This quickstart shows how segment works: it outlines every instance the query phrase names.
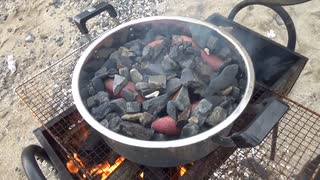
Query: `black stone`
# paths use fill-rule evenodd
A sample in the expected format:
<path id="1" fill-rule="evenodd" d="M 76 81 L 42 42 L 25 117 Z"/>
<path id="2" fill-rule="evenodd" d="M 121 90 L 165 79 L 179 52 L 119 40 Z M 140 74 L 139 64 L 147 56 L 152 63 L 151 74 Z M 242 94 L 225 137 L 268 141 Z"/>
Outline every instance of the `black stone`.
<path id="1" fill-rule="evenodd" d="M 103 66 L 107 68 L 108 69 L 112 69 L 110 68 L 114 69 L 118 69 L 117 66 L 117 61 L 121 60 L 120 59 L 120 56 L 118 52 L 119 51 L 116 51 L 112 53 L 107 61 L 105 62 Z"/>
<path id="2" fill-rule="evenodd" d="M 197 63 L 194 69 L 194 72 L 198 74 L 198 75 L 201 79 L 203 81 L 206 83 L 209 83 L 210 81 L 210 76 L 211 76 L 213 72 L 212 68 L 205 64 L 201 62 L 199 63 Z"/>
<path id="3" fill-rule="evenodd" d="M 106 74 L 108 69 L 104 66 L 100 68 L 95 74 L 95 76 L 98 76 Z"/>
<path id="4" fill-rule="evenodd" d="M 191 106 L 190 106 L 186 108 L 178 115 L 177 122 L 177 127 L 181 128 L 187 124 L 188 122 L 189 117 L 191 112 Z"/>
<path id="5" fill-rule="evenodd" d="M 165 94 L 160 96 L 144 101 L 143 104 L 143 110 L 150 113 L 150 114 L 159 113 L 166 105 L 168 100 L 168 96 L 169 95 Z"/>
<path id="6" fill-rule="evenodd" d="M 165 56 L 163 61 L 161 61 L 161 67 L 162 67 L 164 71 L 169 72 L 171 72 L 179 70 L 180 66 L 168 56 Z"/>
<path id="7" fill-rule="evenodd" d="M 130 71 L 130 75 L 132 82 L 137 83 L 142 81 L 143 79 L 143 77 L 141 73 L 136 69 L 131 69 Z"/>
<path id="8" fill-rule="evenodd" d="M 92 80 L 92 87 L 94 88 L 95 92 L 104 91 L 104 83 L 102 79 L 98 77 L 94 77 Z"/>
<path id="9" fill-rule="evenodd" d="M 94 107 L 95 106 L 99 105 L 99 101 L 97 100 L 95 96 L 92 96 L 88 98 L 87 101 L 87 107 L 90 108 Z"/>
<path id="10" fill-rule="evenodd" d="M 168 80 L 166 87 L 166 88 L 165 92 L 170 95 L 174 93 L 178 90 L 179 90 L 182 85 L 180 79 L 176 78 L 175 78 Z"/>
<path id="11" fill-rule="evenodd" d="M 204 98 L 209 101 L 212 105 L 212 107 L 216 107 L 217 106 L 223 102 L 223 98 L 220 96 L 219 96 L 213 95 L 215 96 L 209 96 Z"/>
<path id="12" fill-rule="evenodd" d="M 161 64 L 159 63 L 160 64 L 153 63 L 155 64 L 148 63 L 144 63 L 146 64 L 142 64 L 141 68 L 143 72 L 143 73 L 151 75 L 161 75 L 166 74 L 162 68 L 161 69 Z"/>
<path id="13" fill-rule="evenodd" d="M 197 87 L 195 86 L 199 85 L 199 80 L 196 76 L 192 71 L 192 70 L 188 68 L 184 68 L 186 69 L 182 69 L 184 70 L 182 71 L 180 80 L 183 85 L 186 86 Z"/>
<path id="14" fill-rule="evenodd" d="M 103 119 L 100 123 L 101 125 L 107 128 L 109 128 L 109 123 L 108 119 Z"/>
<path id="15" fill-rule="evenodd" d="M 100 120 L 102 120 L 110 111 L 111 113 L 111 108 L 109 104 L 109 102 L 105 102 L 103 103 L 97 107 L 93 107 L 91 110 L 91 113 L 95 119 L 99 121 Z"/>
<path id="16" fill-rule="evenodd" d="M 144 126 L 140 125 L 140 124 L 123 121 L 122 123 L 121 121 L 121 131 L 124 135 L 135 138 L 143 140 L 150 140 L 154 134 L 154 130 L 149 128 L 145 128 Z"/>
<path id="17" fill-rule="evenodd" d="M 211 78 L 210 83 L 206 91 L 206 94 L 211 95 L 212 95 L 217 92 L 225 89 L 231 85 L 233 85 L 232 84 L 238 73 L 239 66 L 237 64 L 234 64 L 226 66 L 218 76 Z"/>
<path id="18" fill-rule="evenodd" d="M 186 108 L 190 106 L 190 100 L 188 90 L 186 87 L 181 87 L 174 101 L 176 105 L 177 108 L 181 111 L 182 111 Z"/>
<path id="19" fill-rule="evenodd" d="M 169 100 L 171 101 L 168 101 L 166 109 L 167 114 L 172 118 L 176 120 L 177 118 L 177 111 L 176 106 L 174 102 L 175 101 Z"/>
<path id="20" fill-rule="evenodd" d="M 111 109 L 115 112 L 120 116 L 124 115 L 126 112 L 126 101 L 122 98 L 118 98 L 120 99 L 117 99 L 110 101 L 110 105 Z"/>
<path id="21" fill-rule="evenodd" d="M 113 83 L 113 91 L 114 95 L 116 95 L 125 87 L 128 82 L 128 80 L 124 77 L 117 75 L 115 75 Z"/>
<path id="22" fill-rule="evenodd" d="M 109 95 L 108 93 L 104 91 L 101 91 L 99 92 L 95 95 L 88 98 L 87 101 L 87 107 L 90 108 L 94 106 L 98 106 L 98 105 L 103 103 L 109 101 Z"/>
<path id="23" fill-rule="evenodd" d="M 138 102 L 127 102 L 126 105 L 126 112 L 129 113 L 136 113 L 141 111 L 141 104 Z"/>
<path id="24" fill-rule="evenodd" d="M 198 134 L 200 130 L 199 126 L 196 124 L 189 124 L 185 125 L 182 129 L 181 134 L 181 138 L 185 138 L 193 136 Z"/>
<path id="25" fill-rule="evenodd" d="M 240 97 L 240 89 L 236 87 L 233 87 L 231 94 L 233 98 L 234 97 L 235 99 L 239 99 Z"/>
<path id="26" fill-rule="evenodd" d="M 134 101 L 138 95 L 138 94 L 130 89 L 124 88 L 121 90 L 121 93 L 124 99 L 129 102 Z"/>
<path id="27" fill-rule="evenodd" d="M 163 134 L 159 133 L 154 133 L 154 134 L 152 138 L 153 141 L 166 141 L 167 140 L 167 136 Z"/>

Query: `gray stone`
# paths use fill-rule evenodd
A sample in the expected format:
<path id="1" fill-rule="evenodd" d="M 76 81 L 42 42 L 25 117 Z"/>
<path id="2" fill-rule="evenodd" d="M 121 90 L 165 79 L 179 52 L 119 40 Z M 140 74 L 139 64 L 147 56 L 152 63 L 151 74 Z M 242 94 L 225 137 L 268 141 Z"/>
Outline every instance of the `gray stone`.
<path id="1" fill-rule="evenodd" d="M 132 64 L 133 61 L 128 57 L 122 56 L 121 56 L 117 59 L 116 64 L 117 62 L 117 67 L 118 69 L 126 67 L 129 68 L 131 68 Z"/>
<path id="2" fill-rule="evenodd" d="M 135 122 L 139 120 L 143 115 L 143 113 L 136 113 L 134 114 L 126 114 L 122 116 L 121 115 L 121 119 L 128 121 L 134 121 Z"/>
<path id="3" fill-rule="evenodd" d="M 136 69 L 131 69 L 130 72 L 131 81 L 135 83 L 141 82 L 143 79 L 143 77 L 140 72 Z"/>
<path id="4" fill-rule="evenodd" d="M 94 77 L 91 82 L 92 83 L 92 87 L 93 87 L 96 93 L 100 91 L 104 91 L 105 87 L 104 89 L 104 83 L 102 79 L 98 77 Z"/>
<path id="5" fill-rule="evenodd" d="M 217 106 L 223 102 L 223 98 L 220 96 L 209 96 L 204 98 L 209 101 L 212 105 L 212 107 L 216 107 Z"/>
<path id="6" fill-rule="evenodd" d="M 142 90 L 149 89 L 149 84 L 146 82 L 139 82 L 135 84 L 136 89 L 140 91 Z"/>
<path id="7" fill-rule="evenodd" d="M 122 98 L 118 98 L 120 99 L 117 99 L 110 101 L 110 105 L 111 109 L 115 112 L 120 116 L 121 116 L 126 113 L 126 101 Z"/>
<path id="8" fill-rule="evenodd" d="M 206 47 L 210 49 L 212 51 L 216 49 L 219 39 L 217 37 L 213 36 L 209 36 L 208 41 L 207 39 Z"/>
<path id="9" fill-rule="evenodd" d="M 239 99 L 240 97 L 240 89 L 236 87 L 233 87 L 232 90 L 231 94 L 233 98 L 234 97 L 235 99 Z"/>
<path id="10" fill-rule="evenodd" d="M 188 119 L 188 123 L 191 124 L 198 124 L 199 122 L 198 118 L 193 116 L 194 117 L 191 117 Z"/>
<path id="11" fill-rule="evenodd" d="M 157 64 L 145 63 L 144 65 L 143 63 L 141 68 L 144 73 L 152 75 L 161 75 L 166 74 L 162 68 L 161 69 L 161 64 Z"/>
<path id="12" fill-rule="evenodd" d="M 189 117 L 191 112 L 191 106 L 188 106 L 190 107 L 186 107 L 178 116 L 177 121 L 177 127 L 181 128 L 187 124 L 188 122 Z"/>
<path id="13" fill-rule="evenodd" d="M 196 124 L 189 124 L 185 125 L 182 129 L 181 134 L 181 138 L 185 138 L 193 136 L 198 134 L 200 129 L 198 125 Z"/>
<path id="14" fill-rule="evenodd" d="M 95 76 L 100 76 L 106 74 L 108 69 L 104 66 L 102 67 L 96 72 L 95 71 Z"/>
<path id="15" fill-rule="evenodd" d="M 108 119 L 103 119 L 100 123 L 101 125 L 107 128 L 109 128 L 109 123 Z"/>
<path id="16" fill-rule="evenodd" d="M 176 120 L 177 118 L 177 111 L 174 101 L 170 100 L 171 101 L 168 101 L 166 109 L 167 114 L 172 118 Z"/>
<path id="17" fill-rule="evenodd" d="M 143 140 L 150 140 L 154 134 L 154 130 L 150 128 L 146 128 L 143 126 L 139 124 L 135 123 L 127 122 L 123 121 L 121 124 L 121 131 L 124 135 L 135 138 Z"/>
<path id="18" fill-rule="evenodd" d="M 199 79 L 196 76 L 192 71 L 192 70 L 188 68 L 184 68 L 186 69 L 182 69 L 184 70 L 182 71 L 180 80 L 183 85 L 186 86 L 190 86 L 194 87 L 199 83 Z"/>
<path id="19" fill-rule="evenodd" d="M 233 89 L 233 87 L 231 86 L 227 88 L 222 91 L 221 93 L 223 96 L 227 96 L 231 94 L 229 93 L 232 93 Z"/>
<path id="20" fill-rule="evenodd" d="M 109 102 L 105 102 L 103 103 L 97 107 L 94 107 L 91 109 L 91 113 L 94 118 L 99 121 L 103 119 L 110 111 L 111 113 L 111 108 L 109 104 Z"/>
<path id="21" fill-rule="evenodd" d="M 138 94 L 132 90 L 131 89 L 123 88 L 121 92 L 122 95 L 125 100 L 129 102 L 133 101 L 137 98 Z"/>
<path id="22" fill-rule="evenodd" d="M 120 126 L 122 122 L 123 122 L 119 116 L 117 116 L 109 120 L 109 126 L 108 128 L 113 131 L 115 132 L 119 132 L 120 130 Z"/>
<path id="23" fill-rule="evenodd" d="M 125 87 L 128 82 L 128 80 L 124 77 L 117 75 L 115 75 L 113 83 L 113 91 L 114 95 L 116 95 Z"/>
<path id="24" fill-rule="evenodd" d="M 165 56 L 163 61 L 161 61 L 161 67 L 162 67 L 164 71 L 169 72 L 175 71 L 179 70 L 180 66 L 168 56 Z"/>
<path id="25" fill-rule="evenodd" d="M 135 57 L 136 56 L 134 52 L 129 49 L 125 47 L 120 47 L 118 51 L 120 55 L 120 56 L 129 57 Z"/>
<path id="26" fill-rule="evenodd" d="M 107 119 L 109 121 L 114 118 L 116 117 L 120 117 L 115 113 L 110 113 L 106 115 L 105 119 Z"/>
<path id="27" fill-rule="evenodd" d="M 153 117 L 150 113 L 146 112 L 145 111 L 139 119 L 140 124 L 142 124 L 144 126 L 149 126 L 153 121 Z"/>
<path id="28" fill-rule="evenodd" d="M 166 106 L 168 99 L 168 95 L 166 94 L 159 96 L 155 98 L 150 99 L 143 102 L 143 110 L 150 113 L 151 114 L 158 113 Z"/>
<path id="29" fill-rule="evenodd" d="M 130 78 L 129 69 L 126 67 L 122 68 L 120 68 L 119 71 L 119 75 L 126 78 L 128 81 Z"/>
<path id="30" fill-rule="evenodd" d="M 211 111 L 212 107 L 212 105 L 208 100 L 204 99 L 202 99 L 192 113 L 191 117 L 192 116 L 197 117 L 199 121 L 198 126 L 201 127 L 203 125 Z"/>
<path id="31" fill-rule="evenodd" d="M 168 80 L 166 87 L 166 88 L 165 92 L 170 95 L 174 93 L 178 90 L 179 90 L 182 85 L 180 79 L 176 78 L 175 78 Z"/>
<path id="32" fill-rule="evenodd" d="M 156 76 L 150 76 L 148 81 L 149 85 L 150 88 L 155 89 L 166 88 L 166 76 L 162 75 L 158 75 Z"/>
<path id="33" fill-rule="evenodd" d="M 207 119 L 206 123 L 212 126 L 215 126 L 221 122 L 225 119 L 226 119 L 227 115 L 227 111 L 221 107 L 219 106 L 215 107 L 214 109 Z"/>
<path id="34" fill-rule="evenodd" d="M 239 66 L 237 64 L 234 64 L 226 66 L 218 76 L 211 78 L 210 83 L 206 91 L 206 94 L 211 95 L 212 95 L 217 92 L 227 88 L 228 87 L 232 84 L 238 73 Z"/>
<path id="35" fill-rule="evenodd" d="M 90 108 L 94 106 L 98 106 L 98 105 L 109 101 L 109 95 L 108 93 L 104 91 L 101 91 L 99 92 L 95 95 L 88 98 L 87 101 L 87 107 Z"/>
<path id="36" fill-rule="evenodd" d="M 190 106 L 190 100 L 188 90 L 186 87 L 181 87 L 174 101 L 176 105 L 177 108 L 181 111 L 182 111 L 186 108 Z"/>
<path id="37" fill-rule="evenodd" d="M 90 108 L 94 107 L 95 106 L 99 105 L 99 101 L 97 100 L 95 96 L 92 96 L 88 98 L 87 101 L 87 107 Z"/>
<path id="38" fill-rule="evenodd" d="M 34 42 L 35 38 L 35 36 L 33 34 L 29 33 L 28 34 L 25 39 L 26 44 L 27 43 L 31 43 Z"/>
<path id="39" fill-rule="evenodd" d="M 212 76 L 213 71 L 211 67 L 201 62 L 199 63 L 197 63 L 197 64 L 194 69 L 194 70 L 198 75 L 204 82 L 209 83 L 210 79 L 211 74 Z"/>
<path id="40" fill-rule="evenodd" d="M 126 105 L 126 109 L 127 113 L 136 113 L 141 111 L 141 104 L 138 102 L 127 102 Z"/>

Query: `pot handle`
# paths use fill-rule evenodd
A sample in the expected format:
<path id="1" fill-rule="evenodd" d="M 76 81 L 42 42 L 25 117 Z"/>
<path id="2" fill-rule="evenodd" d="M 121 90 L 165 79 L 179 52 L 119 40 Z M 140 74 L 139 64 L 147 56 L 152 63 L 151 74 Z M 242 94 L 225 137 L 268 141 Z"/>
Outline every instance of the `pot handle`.
<path id="1" fill-rule="evenodd" d="M 253 5 L 261 5 L 269 8 L 276 12 L 281 18 L 283 21 L 286 27 L 288 36 L 288 40 L 287 47 L 293 51 L 295 50 L 296 42 L 296 30 L 293 21 L 290 16 L 287 12 L 281 5 L 285 5 L 285 4 L 277 2 L 271 3 L 266 0 L 265 1 L 261 0 L 260 1 L 256 0 L 245 0 L 236 5 L 231 11 L 228 16 L 228 19 L 233 21 L 237 13 L 242 9 L 248 6 Z M 305 0 L 305 1 L 301 1 L 300 3 L 305 2 L 307 1 Z"/>
<path id="2" fill-rule="evenodd" d="M 114 7 L 110 4 L 107 2 L 103 1 L 98 4 L 92 7 L 91 7 L 77 15 L 73 18 L 73 19 L 78 28 L 82 34 L 88 34 L 88 29 L 86 25 L 86 22 L 90 19 L 96 16 L 105 11 L 107 11 L 110 16 L 115 19 L 117 17 L 117 13 Z"/>
<path id="3" fill-rule="evenodd" d="M 289 106 L 283 102 L 273 97 L 266 100 L 260 104 L 253 107 L 252 111 L 254 112 L 258 111 L 253 121 L 245 130 L 238 132 L 226 137 L 219 135 L 212 137 L 213 141 L 218 144 L 225 147 L 236 147 L 241 148 L 254 147 L 260 144 L 279 121 L 289 108 Z"/>

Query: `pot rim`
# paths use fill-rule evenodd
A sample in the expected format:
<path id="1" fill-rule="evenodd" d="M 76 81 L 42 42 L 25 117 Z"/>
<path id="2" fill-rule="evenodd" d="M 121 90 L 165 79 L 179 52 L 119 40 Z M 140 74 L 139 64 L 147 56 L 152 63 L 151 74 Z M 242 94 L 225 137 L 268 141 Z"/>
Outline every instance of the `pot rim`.
<path id="1" fill-rule="evenodd" d="M 247 52 L 242 46 L 234 37 L 217 26 L 203 21 L 191 18 L 178 16 L 154 16 L 134 20 L 121 24 L 105 33 L 89 45 L 83 53 L 77 63 L 74 70 L 72 80 L 72 93 L 75 104 L 79 112 L 89 125 L 99 132 L 112 140 L 128 145 L 149 148 L 159 148 L 159 149 L 180 147 L 185 146 L 206 140 L 217 134 L 232 124 L 237 119 L 247 106 L 253 93 L 255 78 L 253 64 L 250 57 Z M 215 31 L 231 43 L 243 59 L 247 72 L 247 82 L 245 91 L 243 97 L 235 110 L 223 121 L 214 127 L 197 135 L 188 138 L 166 141 L 152 141 L 140 140 L 128 137 L 112 131 L 102 125 L 97 121 L 91 115 L 83 103 L 80 95 L 79 80 L 81 70 L 84 64 L 96 48 L 104 39 L 122 29 L 136 24 L 154 21 L 163 21 L 161 20 L 175 21 L 179 21 L 201 25 L 211 29 Z"/>

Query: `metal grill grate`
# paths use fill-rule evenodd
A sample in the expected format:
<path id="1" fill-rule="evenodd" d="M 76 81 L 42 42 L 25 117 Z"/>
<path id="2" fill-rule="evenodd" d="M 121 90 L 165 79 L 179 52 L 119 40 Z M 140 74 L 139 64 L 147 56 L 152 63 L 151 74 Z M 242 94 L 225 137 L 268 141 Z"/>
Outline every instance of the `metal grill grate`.
<path id="1" fill-rule="evenodd" d="M 285 102 L 289 104 L 290 109 L 284 116 L 279 124 L 278 135 L 274 160 L 270 160 L 270 156 L 272 140 L 272 132 L 260 146 L 250 149 L 239 149 L 235 151 L 231 148 L 220 148 L 203 159 L 186 166 L 187 170 L 186 174 L 180 179 L 192 179 L 195 177 L 198 179 L 229 179 L 256 178 L 271 179 L 276 178 L 285 179 L 297 177 L 303 168 L 306 172 L 309 167 L 304 167 L 305 164 L 320 154 L 320 128 L 319 124 L 320 120 L 320 115 L 286 98 L 283 98 Z M 83 148 L 84 144 L 91 134 L 95 133 L 82 118 L 74 108 L 71 93 L 71 76 L 75 63 L 79 56 L 81 49 L 61 60 L 23 84 L 16 88 L 16 92 L 22 101 L 30 110 L 39 122 L 44 126 L 57 142 L 60 146 L 61 154 L 67 154 L 63 160 L 66 164 L 71 158 L 79 168 L 78 177 L 85 177 L 91 179 L 98 177 L 97 172 L 90 172 L 91 169 L 101 163 L 105 164 L 107 159 L 111 165 L 119 156 L 110 150 L 102 139 L 96 139 L 96 145 L 87 144 L 87 149 Z M 144 172 L 144 179 L 153 179 L 158 176 L 164 179 L 178 179 L 181 167 L 160 169 L 144 167 L 125 160 L 120 166 L 123 171 L 118 170 L 111 174 L 109 179 L 121 179 L 120 177 L 139 179 L 141 172 Z M 268 94 L 269 91 L 264 88 L 257 86 L 251 102 L 258 100 L 262 96 Z M 237 122 L 232 130 L 236 131 L 244 127 L 247 123 Z M 55 123 L 47 126 L 46 123 L 55 118 L 60 120 Z M 79 163 L 72 155 L 77 153 L 83 164 Z"/>

